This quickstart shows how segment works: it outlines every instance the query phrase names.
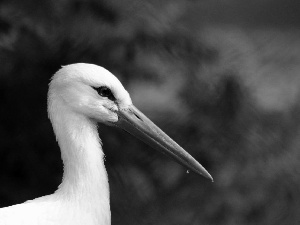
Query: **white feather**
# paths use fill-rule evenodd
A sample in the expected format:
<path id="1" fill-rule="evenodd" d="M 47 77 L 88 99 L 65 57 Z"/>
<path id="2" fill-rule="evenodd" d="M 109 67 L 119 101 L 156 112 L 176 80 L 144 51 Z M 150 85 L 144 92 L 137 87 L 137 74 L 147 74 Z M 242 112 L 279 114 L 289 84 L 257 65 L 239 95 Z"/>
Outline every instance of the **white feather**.
<path id="1" fill-rule="evenodd" d="M 57 191 L 53 194 L 35 199 L 24 203 L 0 209 L 0 225 L 109 225 L 111 222 L 111 217 L 109 201 L 109 187 L 108 180 L 103 158 L 104 156 L 97 130 L 95 119 L 105 122 L 109 121 L 114 122 L 117 118 L 109 109 L 109 111 L 102 105 L 113 104 L 106 99 L 102 99 L 92 87 L 107 86 L 112 90 L 117 100 L 119 105 L 127 105 L 131 104 L 131 100 L 127 92 L 117 78 L 113 76 L 110 72 L 101 67 L 94 65 L 81 63 L 65 66 L 54 75 L 49 87 L 48 102 L 48 107 L 49 117 L 52 123 L 61 151 L 61 155 L 64 165 L 64 171 L 63 180 Z"/>

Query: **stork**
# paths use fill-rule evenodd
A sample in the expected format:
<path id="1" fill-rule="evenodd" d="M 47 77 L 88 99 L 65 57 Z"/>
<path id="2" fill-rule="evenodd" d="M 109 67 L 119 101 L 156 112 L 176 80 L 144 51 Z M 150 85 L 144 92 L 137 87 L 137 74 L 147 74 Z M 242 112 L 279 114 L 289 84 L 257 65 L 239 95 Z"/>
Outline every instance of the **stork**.
<path id="1" fill-rule="evenodd" d="M 212 180 L 210 174 L 191 156 L 152 122 L 134 106 L 128 93 L 117 78 L 104 68 L 91 64 L 79 63 L 65 66 L 55 73 L 49 85 L 48 100 L 48 114 L 51 121 L 56 138 L 59 145 L 64 166 L 64 170 L 62 182 L 55 193 L 18 204 L 0 209 L 0 225 L 107 225 L 111 224 L 108 176 L 104 164 L 104 155 L 100 139 L 97 130 L 97 123 L 117 126 L 134 135 L 157 150 L 166 154 L 189 169 Z"/>

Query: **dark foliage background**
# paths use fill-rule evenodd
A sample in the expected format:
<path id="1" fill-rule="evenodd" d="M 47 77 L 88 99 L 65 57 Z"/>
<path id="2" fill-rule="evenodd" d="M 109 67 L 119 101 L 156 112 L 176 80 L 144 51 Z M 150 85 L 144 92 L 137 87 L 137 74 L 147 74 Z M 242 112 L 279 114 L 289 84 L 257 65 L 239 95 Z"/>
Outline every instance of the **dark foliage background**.
<path id="1" fill-rule="evenodd" d="M 192 173 L 151 149 L 126 133 L 113 128 L 100 126 L 99 131 L 103 140 L 111 191 L 112 224 L 184 224 L 229 224 L 291 225 L 300 223 L 300 148 L 299 90 L 300 84 L 300 18 L 298 1 L 268 0 L 240 1 L 236 0 L 218 1 L 185 1 L 91 0 L 35 1 L 4 0 L 0 2 L 0 181 L 0 206 L 4 207 L 54 192 L 61 180 L 62 168 L 59 151 L 46 110 L 47 90 L 50 76 L 63 65 L 79 62 L 94 63 L 105 67 L 118 76 L 132 96 L 134 103 L 147 115 L 205 166 L 216 181 L 212 183 Z"/>

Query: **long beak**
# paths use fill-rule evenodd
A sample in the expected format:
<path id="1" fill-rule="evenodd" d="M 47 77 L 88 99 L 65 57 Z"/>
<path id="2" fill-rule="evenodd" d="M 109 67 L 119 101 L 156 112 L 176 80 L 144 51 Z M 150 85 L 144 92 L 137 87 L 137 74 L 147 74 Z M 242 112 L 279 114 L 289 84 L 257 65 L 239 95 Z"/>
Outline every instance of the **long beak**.
<path id="1" fill-rule="evenodd" d="M 176 161 L 185 166 L 189 169 L 213 181 L 213 179 L 203 166 L 199 163 L 188 153 L 182 148 L 159 128 L 149 119 L 133 105 L 132 105 L 125 109 L 120 109 L 118 112 L 118 121 L 114 124 L 121 128 L 133 135 L 160 152 L 164 153 L 172 158 Z"/>

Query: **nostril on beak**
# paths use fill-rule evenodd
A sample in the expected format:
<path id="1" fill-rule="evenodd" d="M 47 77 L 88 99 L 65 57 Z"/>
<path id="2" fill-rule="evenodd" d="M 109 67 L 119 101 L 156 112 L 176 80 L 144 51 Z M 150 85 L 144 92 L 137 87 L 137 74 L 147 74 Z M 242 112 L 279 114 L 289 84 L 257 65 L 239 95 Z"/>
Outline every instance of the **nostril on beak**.
<path id="1" fill-rule="evenodd" d="M 137 119 L 138 119 L 142 121 L 143 121 L 137 114 L 133 112 L 133 113 Z"/>

